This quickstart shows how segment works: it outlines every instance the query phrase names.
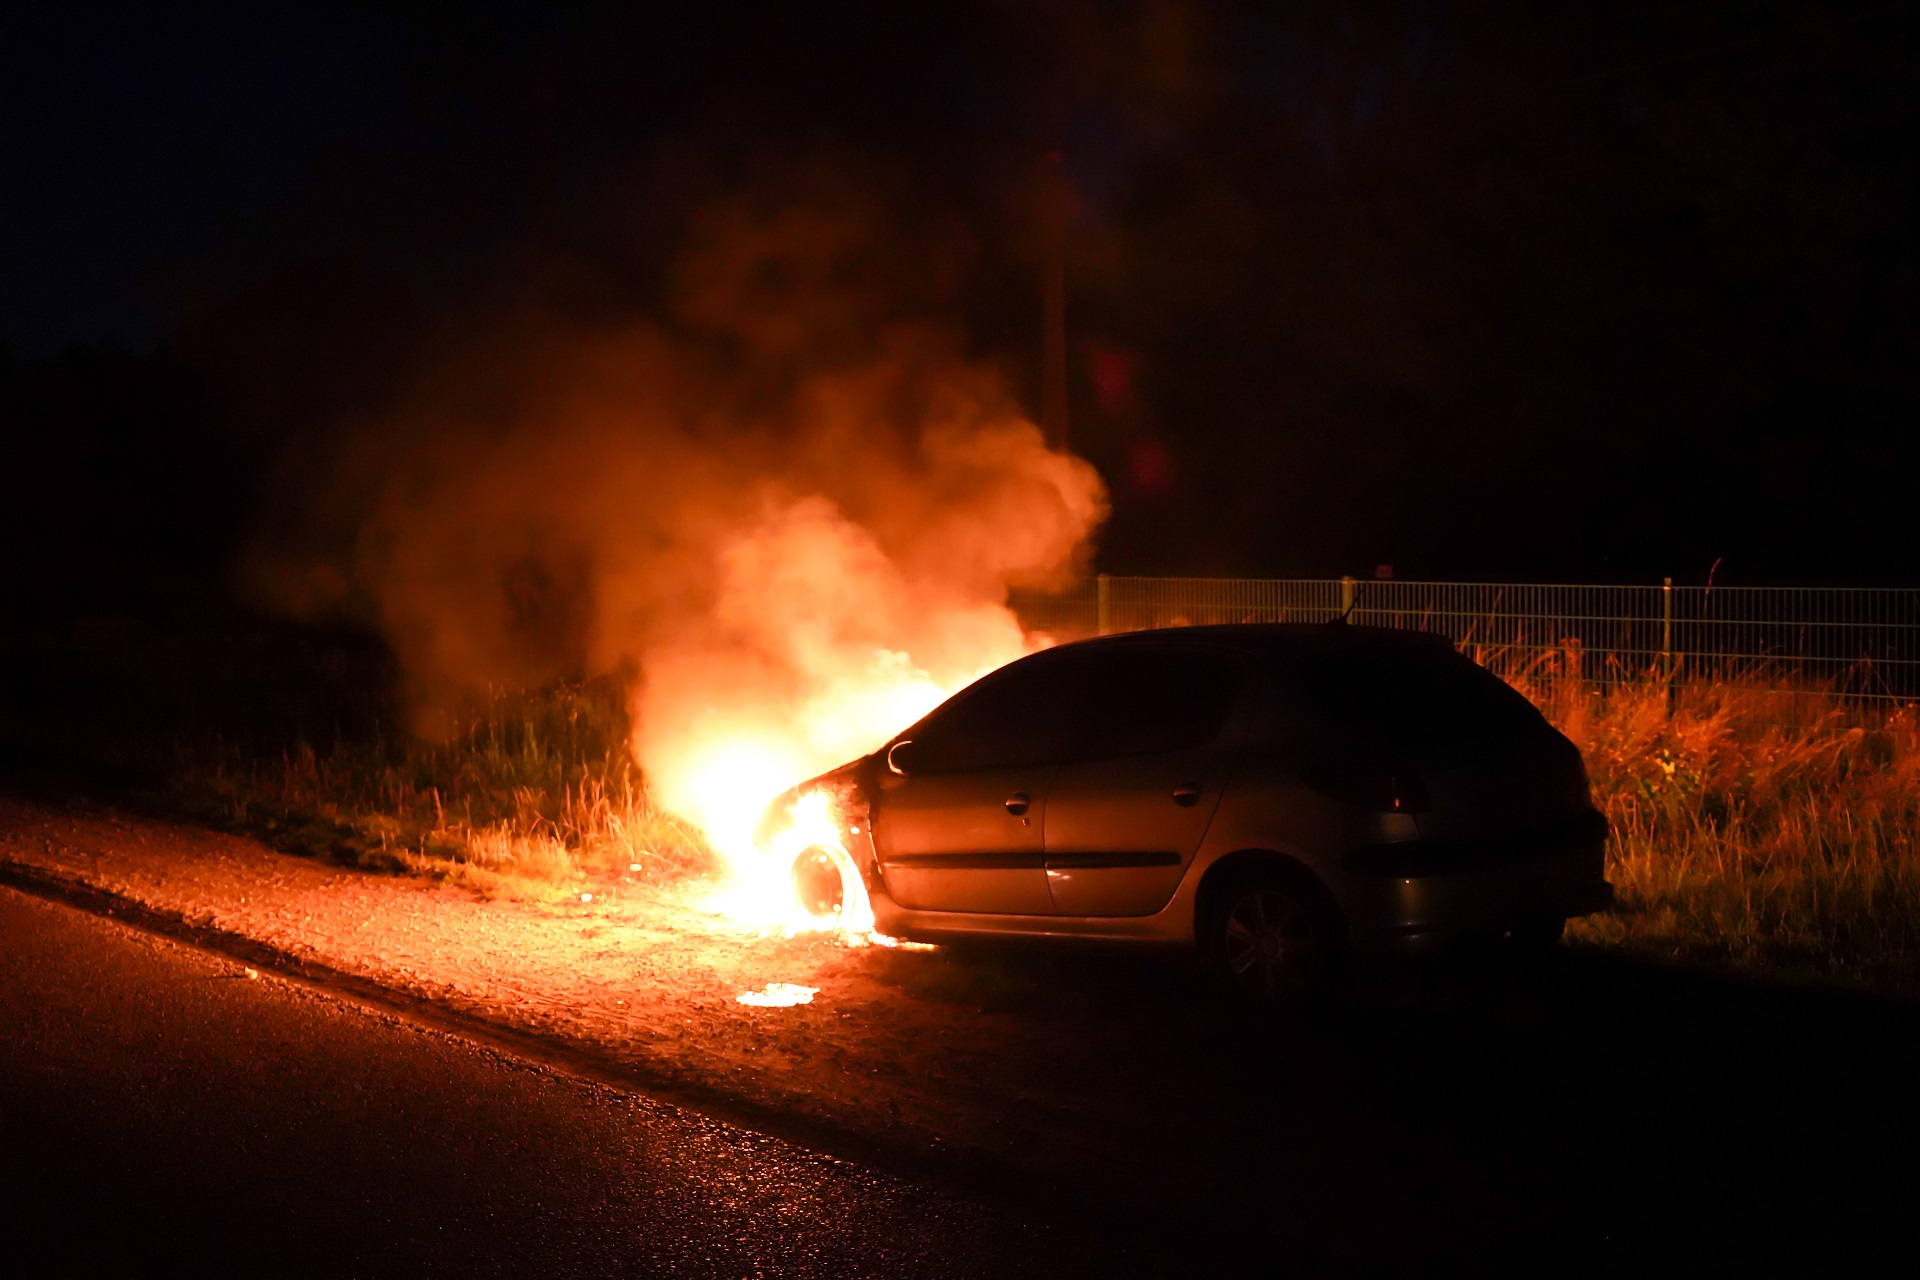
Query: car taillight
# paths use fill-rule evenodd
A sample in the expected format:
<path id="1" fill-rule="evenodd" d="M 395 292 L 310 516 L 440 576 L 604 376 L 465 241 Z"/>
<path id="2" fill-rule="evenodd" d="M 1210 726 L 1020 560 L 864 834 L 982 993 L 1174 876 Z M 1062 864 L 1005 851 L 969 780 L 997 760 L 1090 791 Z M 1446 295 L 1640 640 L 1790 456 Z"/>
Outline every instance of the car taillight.
<path id="1" fill-rule="evenodd" d="M 1431 801 L 1418 775 L 1404 766 L 1377 764 L 1316 764 L 1301 769 L 1301 779 L 1314 792 L 1376 812 L 1419 813 L 1430 810 Z"/>

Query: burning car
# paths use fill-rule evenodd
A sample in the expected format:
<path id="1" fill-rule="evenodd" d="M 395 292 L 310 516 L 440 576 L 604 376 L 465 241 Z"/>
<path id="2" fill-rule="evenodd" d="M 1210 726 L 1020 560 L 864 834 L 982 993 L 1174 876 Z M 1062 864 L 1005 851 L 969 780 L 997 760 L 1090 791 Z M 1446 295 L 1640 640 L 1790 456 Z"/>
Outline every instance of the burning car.
<path id="1" fill-rule="evenodd" d="M 768 808 L 767 833 L 804 797 L 825 797 L 844 839 L 803 848 L 792 861 L 793 883 L 809 911 L 830 915 L 857 894 L 870 901 L 875 928 L 886 934 L 928 940 L 1010 935 L 1148 942 L 1200 948 L 1248 988 L 1280 998 L 1315 990 L 1357 952 L 1429 950 L 1468 936 L 1507 933 L 1528 944 L 1551 945 L 1569 918 L 1607 907 L 1613 895 L 1602 868 L 1607 822 L 1592 805 L 1581 755 L 1525 698 L 1435 634 L 1342 625 L 1203 626 L 1105 637 L 1042 650 L 982 677 L 871 754 L 796 788 Z"/>

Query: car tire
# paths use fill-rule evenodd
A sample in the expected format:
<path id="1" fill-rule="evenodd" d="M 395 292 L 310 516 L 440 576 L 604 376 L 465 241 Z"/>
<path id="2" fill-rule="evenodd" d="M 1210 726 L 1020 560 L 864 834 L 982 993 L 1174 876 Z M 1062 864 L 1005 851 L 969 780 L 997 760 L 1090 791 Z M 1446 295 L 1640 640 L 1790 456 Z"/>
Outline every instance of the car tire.
<path id="1" fill-rule="evenodd" d="M 1505 932 L 1504 943 L 1509 954 L 1525 962 L 1541 962 L 1558 953 L 1566 925 L 1566 919 L 1555 917 L 1529 917 L 1515 922 Z"/>
<path id="2" fill-rule="evenodd" d="M 1213 895 L 1201 940 L 1215 967 L 1240 990 L 1263 1001 L 1282 1006 L 1302 1006 L 1318 1001 L 1331 991 L 1344 971 L 1344 950 L 1336 913 L 1316 895 L 1287 875 L 1257 872 L 1235 875 Z"/>
<path id="3" fill-rule="evenodd" d="M 814 845 L 797 855 L 792 865 L 791 876 L 794 889 L 801 906 L 811 915 L 824 919 L 838 915 L 844 903 L 845 889 L 839 864 L 827 850 Z"/>

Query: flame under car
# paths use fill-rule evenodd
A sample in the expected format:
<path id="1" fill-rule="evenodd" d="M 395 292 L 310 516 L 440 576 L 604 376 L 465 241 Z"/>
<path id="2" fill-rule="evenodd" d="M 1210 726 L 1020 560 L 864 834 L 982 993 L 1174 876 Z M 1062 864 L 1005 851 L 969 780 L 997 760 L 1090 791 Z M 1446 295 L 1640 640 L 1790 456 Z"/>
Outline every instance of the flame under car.
<path id="1" fill-rule="evenodd" d="M 1506 934 L 1531 944 L 1552 944 L 1568 919 L 1611 904 L 1603 863 L 1607 824 L 1592 804 L 1581 754 L 1519 694 L 1435 634 L 1326 624 L 1195 627 L 1092 639 L 1035 653 L 979 679 L 873 753 L 791 791 L 769 813 L 812 791 L 829 788 L 855 836 L 847 849 L 881 932 L 914 939 L 1002 936 L 1102 939 L 1199 947 L 1244 985 L 1275 997 L 1315 990 L 1359 952 L 1430 950 L 1471 936 Z M 817 913 L 837 908 L 836 861 L 808 850 L 794 864 L 795 891 Z"/>

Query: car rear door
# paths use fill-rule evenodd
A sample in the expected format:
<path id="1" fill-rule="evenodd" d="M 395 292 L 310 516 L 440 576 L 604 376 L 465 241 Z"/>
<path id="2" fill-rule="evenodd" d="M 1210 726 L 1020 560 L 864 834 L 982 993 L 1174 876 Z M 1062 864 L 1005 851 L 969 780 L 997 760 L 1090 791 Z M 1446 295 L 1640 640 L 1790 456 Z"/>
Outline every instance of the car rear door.
<path id="1" fill-rule="evenodd" d="M 1247 672 L 1237 657 L 1217 650 L 1143 646 L 1106 653 L 1099 665 L 1080 674 L 1089 704 L 1068 756 L 1054 773 L 1046 810 L 1044 843 L 1049 890 L 1056 913 L 1077 916 L 1134 916 L 1152 914 L 1168 902 L 1215 813 L 1233 758 L 1219 742 L 1237 705 Z"/>
<path id="2" fill-rule="evenodd" d="M 1072 690 L 1061 679 L 1067 654 L 1039 654 L 990 675 L 939 708 L 902 740 L 912 743 L 893 756 L 908 761 L 906 772 L 882 771 L 872 812 L 873 837 L 887 891 L 900 906 L 921 910 L 1029 915 L 1053 913 L 1044 862 L 1044 818 L 1052 774 L 1076 723 L 1070 707 Z"/>

